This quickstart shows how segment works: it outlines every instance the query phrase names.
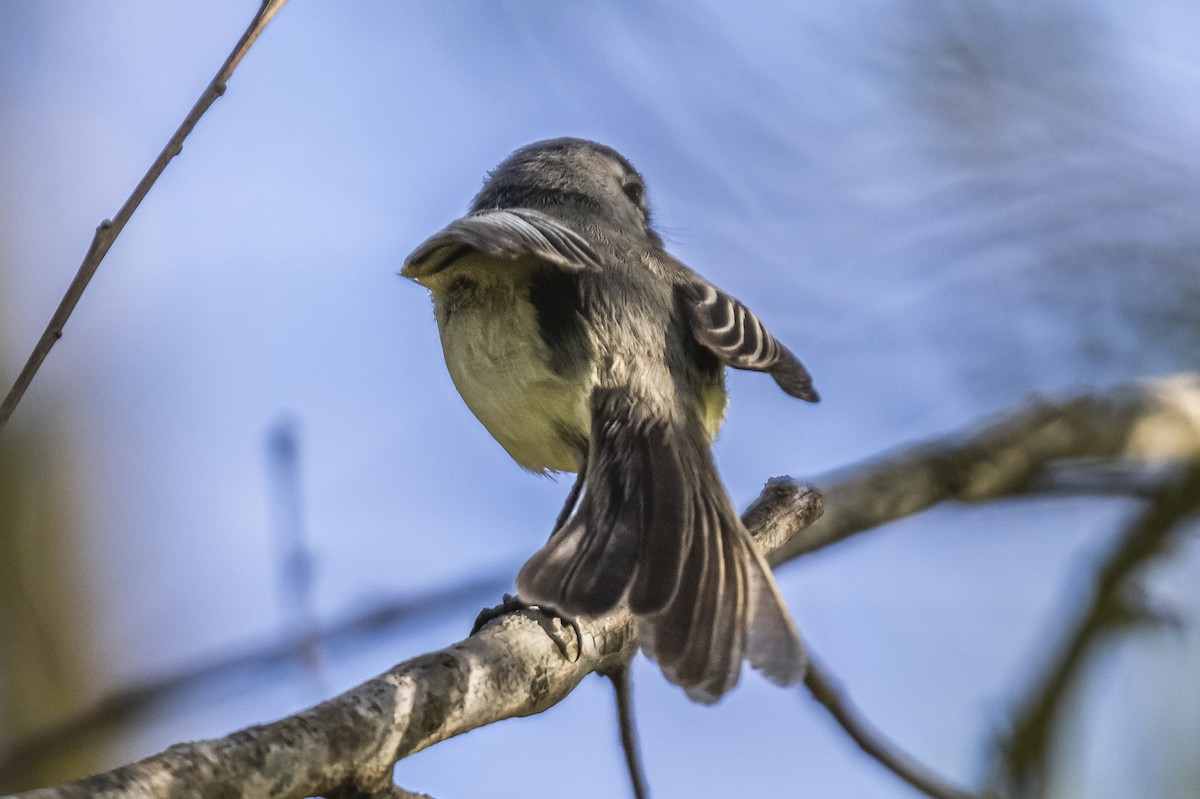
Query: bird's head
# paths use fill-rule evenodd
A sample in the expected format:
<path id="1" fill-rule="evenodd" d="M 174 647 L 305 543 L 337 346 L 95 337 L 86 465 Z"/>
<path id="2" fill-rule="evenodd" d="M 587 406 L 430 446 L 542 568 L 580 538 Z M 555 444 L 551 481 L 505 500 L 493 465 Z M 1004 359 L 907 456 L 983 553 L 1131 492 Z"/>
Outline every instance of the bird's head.
<path id="1" fill-rule="evenodd" d="M 651 225 L 651 216 L 643 178 L 628 160 L 610 147 L 584 139 L 566 137 L 536 142 L 517 150 L 490 172 L 471 207 L 472 213 L 486 210 L 519 207 L 534 208 L 570 221 L 578 221 L 644 236 L 660 246 L 662 241 Z"/>

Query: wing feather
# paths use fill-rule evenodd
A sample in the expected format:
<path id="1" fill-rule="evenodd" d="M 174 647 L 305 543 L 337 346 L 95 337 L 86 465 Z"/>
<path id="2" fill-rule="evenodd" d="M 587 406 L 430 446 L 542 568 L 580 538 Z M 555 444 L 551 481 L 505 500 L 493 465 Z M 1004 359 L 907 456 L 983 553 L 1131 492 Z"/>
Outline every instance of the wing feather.
<path id="1" fill-rule="evenodd" d="M 533 209 L 515 208 L 480 212 L 460 218 L 418 246 L 406 260 L 400 274 L 413 279 L 421 279 L 441 271 L 470 251 L 475 250 L 500 259 L 513 260 L 531 256 L 569 271 L 600 271 L 600 258 L 584 238 L 551 216 Z"/>
<path id="2" fill-rule="evenodd" d="M 682 286 L 684 302 L 694 338 L 731 368 L 769 373 L 784 391 L 792 396 L 815 403 L 819 398 L 812 384 L 811 376 L 798 358 L 772 335 L 752 311 L 736 299 L 700 279 Z"/>

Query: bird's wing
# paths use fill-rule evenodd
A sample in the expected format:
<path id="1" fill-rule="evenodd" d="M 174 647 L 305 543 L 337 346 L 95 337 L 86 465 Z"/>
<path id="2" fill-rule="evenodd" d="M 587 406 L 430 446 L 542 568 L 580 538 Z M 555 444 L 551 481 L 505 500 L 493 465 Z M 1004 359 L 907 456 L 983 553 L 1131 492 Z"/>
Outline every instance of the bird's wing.
<path id="1" fill-rule="evenodd" d="M 800 360 L 773 336 L 751 310 L 735 298 L 719 290 L 699 277 L 680 286 L 693 337 L 731 368 L 768 372 L 787 394 L 811 402 L 816 402 L 819 398 L 813 386 L 811 376 Z"/>
<path id="2" fill-rule="evenodd" d="M 470 251 L 475 250 L 500 259 L 514 260 L 531 256 L 569 271 L 597 271 L 601 269 L 599 258 L 590 245 L 579 235 L 549 215 L 530 209 L 514 208 L 480 212 L 460 218 L 421 244 L 405 261 L 401 274 L 412 279 L 424 278 L 439 272 Z"/>

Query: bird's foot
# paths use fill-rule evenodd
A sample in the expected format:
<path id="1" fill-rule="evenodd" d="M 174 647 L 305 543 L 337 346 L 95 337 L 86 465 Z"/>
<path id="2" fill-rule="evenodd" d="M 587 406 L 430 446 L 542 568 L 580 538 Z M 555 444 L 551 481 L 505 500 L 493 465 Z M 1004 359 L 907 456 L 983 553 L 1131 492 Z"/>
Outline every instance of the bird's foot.
<path id="1" fill-rule="evenodd" d="M 583 633 L 578 620 L 564 615 L 550 607 L 530 604 L 513 595 L 505 593 L 501 602 L 495 606 L 482 609 L 477 615 L 470 634 L 475 635 L 485 626 L 496 619 L 507 614 L 519 611 L 528 611 L 543 628 L 559 648 L 563 655 L 574 662 L 578 659 L 582 651 Z M 555 628 L 554 622 L 558 622 L 558 629 L 569 627 L 575 634 L 575 645 L 573 656 L 567 642 L 562 640 L 561 634 Z"/>
<path id="2" fill-rule="evenodd" d="M 482 609 L 478 614 L 473 624 L 470 635 L 475 635 L 488 623 L 506 614 L 521 610 L 528 610 L 531 606 L 524 602 L 514 595 L 505 593 L 500 604 L 495 606 Z"/>

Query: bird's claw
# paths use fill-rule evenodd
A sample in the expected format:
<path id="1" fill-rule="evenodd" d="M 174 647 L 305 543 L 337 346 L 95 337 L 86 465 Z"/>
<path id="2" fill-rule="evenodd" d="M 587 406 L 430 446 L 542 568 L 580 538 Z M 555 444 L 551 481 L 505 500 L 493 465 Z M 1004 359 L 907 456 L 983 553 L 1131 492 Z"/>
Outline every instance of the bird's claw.
<path id="1" fill-rule="evenodd" d="M 559 648 L 563 656 L 575 663 L 582 654 L 583 632 L 578 619 L 567 616 L 550 607 L 525 603 L 518 597 L 505 592 L 501 602 L 495 606 L 482 609 L 478 614 L 473 625 L 470 635 L 474 635 L 490 622 L 504 615 L 517 611 L 537 611 L 538 615 L 534 617 Z M 563 641 L 549 622 L 552 618 L 558 620 L 562 626 L 566 626 L 575 632 L 576 646 L 574 656 L 571 655 L 567 642 Z"/>

